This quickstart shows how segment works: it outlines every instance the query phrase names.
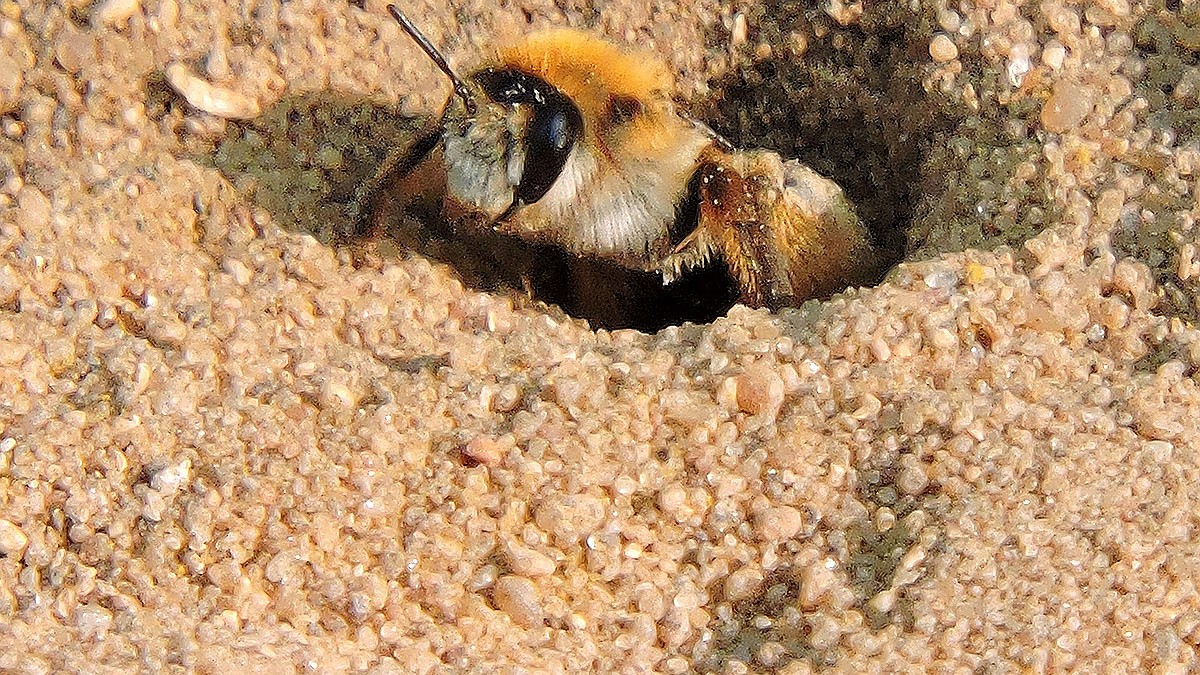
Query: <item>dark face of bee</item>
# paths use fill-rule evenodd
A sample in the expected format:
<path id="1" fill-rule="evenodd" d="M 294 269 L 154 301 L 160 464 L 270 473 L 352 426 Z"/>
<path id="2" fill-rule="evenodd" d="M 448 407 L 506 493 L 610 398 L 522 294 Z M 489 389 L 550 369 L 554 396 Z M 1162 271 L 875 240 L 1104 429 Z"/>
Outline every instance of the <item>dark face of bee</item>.
<path id="1" fill-rule="evenodd" d="M 472 76 L 491 100 L 501 104 L 526 104 L 533 110 L 525 134 L 526 151 L 525 162 L 516 192 L 517 201 L 526 204 L 536 202 L 549 190 L 561 173 L 575 142 L 581 133 L 583 124 L 581 114 L 573 102 L 541 78 L 513 70 L 484 69 Z"/>

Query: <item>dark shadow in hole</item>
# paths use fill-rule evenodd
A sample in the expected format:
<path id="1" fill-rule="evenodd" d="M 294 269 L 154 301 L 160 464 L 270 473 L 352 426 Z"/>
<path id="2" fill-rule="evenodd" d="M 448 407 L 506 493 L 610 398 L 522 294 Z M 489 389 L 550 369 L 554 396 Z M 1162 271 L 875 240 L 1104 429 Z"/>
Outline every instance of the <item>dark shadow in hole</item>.
<path id="1" fill-rule="evenodd" d="M 708 323 L 723 315 L 738 298 L 737 285 L 722 264 L 688 273 L 671 285 L 665 287 L 659 274 L 631 270 L 609 261 L 577 257 L 556 247 L 530 243 L 519 238 L 491 233 L 456 233 L 409 248 L 434 259 L 451 264 L 461 279 L 471 287 L 488 291 L 519 290 L 536 300 L 557 306 L 569 315 L 588 320 L 592 327 L 608 329 L 632 328 L 649 333 L 686 322 Z"/>
<path id="2" fill-rule="evenodd" d="M 736 67 L 727 75 L 710 83 L 713 96 L 690 107 L 739 147 L 764 147 L 803 162 L 842 185 L 888 261 L 884 271 L 902 258 L 908 244 L 907 232 L 924 191 L 922 169 L 935 138 L 952 128 L 954 122 L 923 92 L 921 64 L 928 62 L 928 36 L 917 35 L 910 12 L 899 2 L 863 3 L 867 11 L 855 22 L 843 28 L 809 1 L 777 0 L 758 3 L 747 11 L 749 42 L 734 59 Z M 770 45 L 770 55 L 750 60 L 756 45 Z"/>

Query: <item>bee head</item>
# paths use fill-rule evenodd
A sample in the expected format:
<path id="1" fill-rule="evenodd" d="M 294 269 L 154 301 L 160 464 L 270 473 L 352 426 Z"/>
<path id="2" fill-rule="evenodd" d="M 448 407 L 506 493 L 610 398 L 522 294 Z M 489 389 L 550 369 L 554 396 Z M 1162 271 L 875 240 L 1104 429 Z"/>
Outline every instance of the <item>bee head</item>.
<path id="1" fill-rule="evenodd" d="M 500 67 L 489 67 L 477 72 L 471 77 L 492 104 L 497 104 L 511 111 L 517 123 L 513 135 L 522 149 L 523 161 L 514 187 L 516 200 L 524 204 L 535 203 L 547 192 L 560 175 L 583 129 L 581 113 L 574 103 L 561 92 L 540 77 L 517 70 Z"/>
<path id="2" fill-rule="evenodd" d="M 538 75 L 502 65 L 483 68 L 465 79 L 457 75 L 444 57 L 409 19 L 393 5 L 388 5 L 389 12 L 454 84 L 454 95 L 443 114 L 450 192 L 467 210 L 478 209 L 484 218 L 493 220 L 520 205 L 536 202 L 549 190 L 559 176 L 583 129 L 580 111 L 570 99 Z"/>
<path id="3" fill-rule="evenodd" d="M 671 96 L 675 85 L 667 67 L 657 59 L 576 30 L 560 29 L 533 34 L 503 49 L 464 79 L 453 72 L 441 55 L 394 6 L 389 11 L 454 84 L 454 93 L 442 114 L 442 160 L 446 173 L 444 212 L 451 220 L 467 220 L 524 237 L 558 244 L 571 251 L 640 261 L 653 249 L 663 246 L 701 149 L 713 143 L 712 135 L 676 112 Z"/>
<path id="4" fill-rule="evenodd" d="M 500 52 L 497 60 L 501 67 L 540 80 L 577 107 L 582 125 L 581 140 L 611 160 L 645 161 L 678 151 L 680 138 L 694 134 L 693 126 L 677 114 L 671 97 L 674 90 L 674 80 L 665 65 L 654 56 L 625 48 L 585 32 L 568 29 L 557 29 L 534 34 Z"/>

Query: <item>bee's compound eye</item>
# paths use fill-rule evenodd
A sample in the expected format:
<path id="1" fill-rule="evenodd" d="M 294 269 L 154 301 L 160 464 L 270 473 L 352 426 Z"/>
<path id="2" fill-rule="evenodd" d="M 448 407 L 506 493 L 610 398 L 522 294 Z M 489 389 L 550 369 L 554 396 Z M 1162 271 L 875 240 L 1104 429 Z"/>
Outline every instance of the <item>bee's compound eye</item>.
<path id="1" fill-rule="evenodd" d="M 579 134 L 581 125 L 573 105 L 569 108 L 552 105 L 546 105 L 536 110 L 528 126 L 526 138 L 527 146 L 525 166 L 517 192 L 518 198 L 525 203 L 535 202 L 545 194 L 561 174 L 570 153 Z"/>
<path id="2" fill-rule="evenodd" d="M 530 105 L 533 111 L 526 128 L 525 143 L 525 162 L 516 192 L 519 201 L 528 204 L 538 201 L 550 189 L 561 174 L 575 142 L 582 131 L 582 116 L 572 101 L 543 79 L 520 71 L 487 69 L 474 74 L 474 78 L 493 101 L 500 103 Z"/>

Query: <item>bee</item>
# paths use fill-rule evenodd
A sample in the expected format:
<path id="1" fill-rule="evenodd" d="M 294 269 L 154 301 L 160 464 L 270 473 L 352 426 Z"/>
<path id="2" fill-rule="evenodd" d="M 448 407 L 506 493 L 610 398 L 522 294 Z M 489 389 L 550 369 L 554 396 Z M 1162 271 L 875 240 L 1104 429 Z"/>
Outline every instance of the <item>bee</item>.
<path id="1" fill-rule="evenodd" d="M 501 49 L 466 78 L 460 77 L 418 28 L 392 4 L 387 10 L 454 85 L 436 126 L 409 149 L 390 159 L 358 192 L 356 207 L 359 234 L 377 233 L 395 213 L 442 221 L 464 236 L 488 231 L 566 251 L 571 255 L 658 275 L 667 286 L 697 270 L 723 264 L 738 287 L 738 301 L 753 307 L 781 308 L 871 279 L 880 259 L 855 211 L 839 186 L 796 161 L 785 162 L 774 152 L 739 150 L 675 106 L 673 77 L 662 61 L 581 31 L 560 29 L 537 33 Z M 376 208 L 382 194 L 391 198 L 391 209 Z"/>

